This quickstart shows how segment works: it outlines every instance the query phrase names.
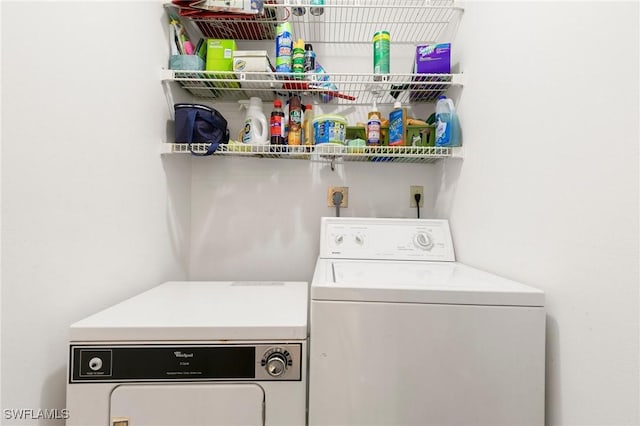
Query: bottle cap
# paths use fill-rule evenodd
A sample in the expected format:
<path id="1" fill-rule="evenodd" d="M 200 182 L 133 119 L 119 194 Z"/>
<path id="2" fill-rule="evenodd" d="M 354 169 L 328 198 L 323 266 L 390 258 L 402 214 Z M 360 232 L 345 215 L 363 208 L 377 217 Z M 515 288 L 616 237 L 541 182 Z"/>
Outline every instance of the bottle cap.
<path id="1" fill-rule="evenodd" d="M 306 45 L 305 43 L 305 50 L 308 51 L 312 51 L 313 49 L 312 44 L 307 43 Z"/>
<path id="2" fill-rule="evenodd" d="M 275 99 L 274 102 L 274 107 L 278 108 L 282 107 L 282 103 L 280 99 Z"/>
<path id="3" fill-rule="evenodd" d="M 308 110 L 312 110 L 312 104 L 306 104 L 305 107 L 305 111 Z"/>
<path id="4" fill-rule="evenodd" d="M 442 95 L 441 94 L 438 98 L 438 100 L 442 99 L 446 99 L 446 96 Z"/>
<path id="5" fill-rule="evenodd" d="M 396 108 L 401 108 L 402 106 L 401 102 L 399 101 L 397 101 L 395 102 L 393 107 Z"/>

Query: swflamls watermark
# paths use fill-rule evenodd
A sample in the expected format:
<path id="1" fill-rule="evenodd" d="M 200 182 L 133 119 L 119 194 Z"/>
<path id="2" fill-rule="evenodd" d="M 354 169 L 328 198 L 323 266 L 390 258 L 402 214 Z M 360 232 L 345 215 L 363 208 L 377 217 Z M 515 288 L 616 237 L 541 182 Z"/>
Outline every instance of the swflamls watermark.
<path id="1" fill-rule="evenodd" d="M 43 419 L 50 420 L 64 420 L 70 418 L 70 411 L 67 409 L 24 409 L 26 408 L 12 409 L 7 408 L 3 410 L 3 418 L 6 420 L 39 420 Z"/>

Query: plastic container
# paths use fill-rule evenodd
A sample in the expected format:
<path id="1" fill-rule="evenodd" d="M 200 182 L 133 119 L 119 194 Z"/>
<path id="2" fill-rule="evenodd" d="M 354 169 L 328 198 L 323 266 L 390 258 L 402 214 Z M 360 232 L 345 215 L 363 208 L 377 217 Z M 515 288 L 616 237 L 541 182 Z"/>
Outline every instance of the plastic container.
<path id="1" fill-rule="evenodd" d="M 292 10 L 293 15 L 298 16 L 303 16 L 306 12 L 306 8 L 301 6 L 303 6 L 303 1 L 301 0 L 295 0 L 293 3 L 300 6 L 296 7 L 293 7 Z"/>
<path id="2" fill-rule="evenodd" d="M 376 74 L 375 79 L 380 81 L 381 77 L 378 75 L 389 74 L 390 70 L 390 35 L 389 31 L 379 31 L 373 34 L 373 73 Z"/>
<path id="3" fill-rule="evenodd" d="M 271 113 L 270 118 L 270 143 L 274 145 L 283 145 L 285 142 L 284 136 L 285 132 L 284 113 L 282 109 L 282 102 L 279 98 L 274 101 L 274 109 Z"/>
<path id="4" fill-rule="evenodd" d="M 442 147 L 456 147 L 461 145 L 460 130 L 459 121 L 454 106 L 453 101 L 445 96 L 440 96 L 436 104 L 436 131 L 435 146 Z"/>
<path id="5" fill-rule="evenodd" d="M 332 114 L 317 115 L 313 120 L 314 136 L 314 141 L 316 145 L 327 143 L 345 145 L 346 133 L 347 121 L 344 116 Z"/>
<path id="6" fill-rule="evenodd" d="M 305 54 L 305 45 L 303 39 L 298 39 L 293 43 L 292 64 L 292 71 L 294 74 L 294 78 L 300 80 L 304 78 L 304 74 L 305 70 L 304 68 Z"/>
<path id="7" fill-rule="evenodd" d="M 376 146 L 381 144 L 381 136 L 380 132 L 381 122 L 381 113 L 377 109 L 376 103 L 374 102 L 372 110 L 368 114 L 367 124 L 366 129 L 366 141 L 367 145 Z"/>
<path id="8" fill-rule="evenodd" d="M 290 22 L 283 22 L 277 26 L 276 41 L 276 72 L 285 73 L 291 73 L 292 69 L 292 52 L 293 48 L 292 27 Z"/>
<path id="9" fill-rule="evenodd" d="M 290 97 L 289 102 L 288 141 L 288 145 L 301 145 L 302 121 L 302 110 L 301 101 L 299 96 L 294 95 Z"/>
<path id="10" fill-rule="evenodd" d="M 242 105 L 247 107 L 247 112 L 245 118 L 244 127 L 242 131 L 242 142 L 246 144 L 262 145 L 269 144 L 269 127 L 265 116 L 262 110 L 262 100 L 257 97 L 253 97 L 248 101 L 239 101 Z"/>
<path id="11" fill-rule="evenodd" d="M 324 12 L 324 0 L 311 0 L 310 3 L 311 7 L 310 8 L 310 13 L 315 16 L 319 16 L 323 14 Z"/>
<path id="12" fill-rule="evenodd" d="M 303 141 L 304 145 L 314 145 L 313 124 L 312 125 L 313 118 L 313 110 L 311 104 L 306 104 L 304 112 L 304 116 L 302 128 L 303 132 Z"/>
<path id="13" fill-rule="evenodd" d="M 305 44 L 304 63 L 304 70 L 307 79 L 311 79 L 311 78 L 315 72 L 316 67 L 315 62 L 316 55 L 311 44 Z"/>
<path id="14" fill-rule="evenodd" d="M 394 104 L 394 109 L 390 112 L 389 119 L 389 146 L 405 146 L 406 142 L 405 139 L 407 115 L 406 108 L 402 108 L 401 102 L 397 101 Z"/>

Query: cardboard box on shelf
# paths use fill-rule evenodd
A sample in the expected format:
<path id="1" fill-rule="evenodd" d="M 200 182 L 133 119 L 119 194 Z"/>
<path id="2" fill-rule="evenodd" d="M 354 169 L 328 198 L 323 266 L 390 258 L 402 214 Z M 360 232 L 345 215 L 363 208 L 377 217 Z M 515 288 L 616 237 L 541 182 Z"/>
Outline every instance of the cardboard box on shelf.
<path id="1" fill-rule="evenodd" d="M 233 53 L 236 49 L 236 44 L 235 40 L 227 39 L 208 39 L 207 42 L 206 64 L 205 69 L 208 71 L 233 71 Z"/>

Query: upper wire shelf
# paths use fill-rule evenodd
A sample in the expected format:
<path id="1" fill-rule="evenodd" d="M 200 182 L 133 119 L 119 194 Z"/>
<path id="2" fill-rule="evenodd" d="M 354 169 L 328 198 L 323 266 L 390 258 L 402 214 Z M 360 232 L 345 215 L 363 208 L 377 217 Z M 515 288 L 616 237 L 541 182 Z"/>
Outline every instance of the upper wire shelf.
<path id="1" fill-rule="evenodd" d="M 440 95 L 444 93 L 452 86 L 463 86 L 463 74 L 400 74 L 378 75 L 362 73 L 329 73 L 320 75 L 324 80 L 295 80 L 293 74 L 258 72 L 185 71 L 177 70 L 164 70 L 162 79 L 166 81 L 175 81 L 196 97 L 208 99 L 240 100 L 256 96 L 268 103 L 279 97 L 287 97 L 291 92 L 304 96 L 317 96 L 320 102 L 345 105 L 362 104 L 370 105 L 374 101 L 380 104 L 392 104 L 397 100 L 404 104 L 411 103 L 433 102 Z"/>
<path id="2" fill-rule="evenodd" d="M 276 35 L 276 26 L 285 21 L 291 23 L 293 34 L 309 43 L 354 44 L 371 43 L 374 32 L 384 30 L 390 32 L 392 44 L 413 44 L 421 42 L 433 42 L 452 41 L 463 12 L 463 8 L 455 6 L 455 0 L 326 0 L 321 15 L 313 15 L 310 11 L 310 0 L 288 1 L 272 0 L 265 1 L 263 13 L 256 15 L 246 15 L 204 12 L 187 14 L 183 12 L 182 19 L 192 22 L 205 37 L 244 40 L 274 40 Z M 304 10 L 304 14 L 298 15 L 293 13 L 295 7 L 299 11 Z"/>

